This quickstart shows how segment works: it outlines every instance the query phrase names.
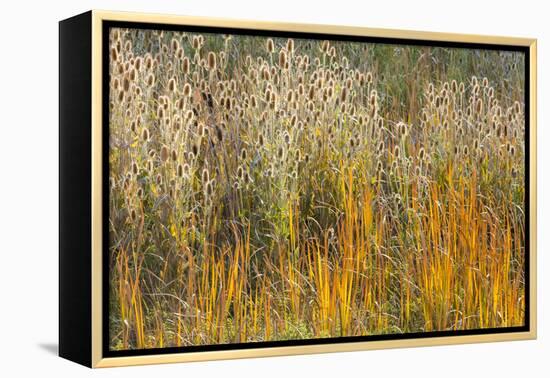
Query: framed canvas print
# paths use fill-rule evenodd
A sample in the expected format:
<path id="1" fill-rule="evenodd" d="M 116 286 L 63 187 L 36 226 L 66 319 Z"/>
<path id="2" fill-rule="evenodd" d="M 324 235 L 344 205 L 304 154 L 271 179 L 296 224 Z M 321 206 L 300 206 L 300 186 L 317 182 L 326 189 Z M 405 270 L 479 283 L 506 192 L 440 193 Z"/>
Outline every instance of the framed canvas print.
<path id="1" fill-rule="evenodd" d="M 288 24 L 158 15 L 92 11 L 60 22 L 60 356 L 88 366 L 97 367 L 525 339 L 536 338 L 536 41 L 531 39 L 464 35 L 333 26 Z"/>

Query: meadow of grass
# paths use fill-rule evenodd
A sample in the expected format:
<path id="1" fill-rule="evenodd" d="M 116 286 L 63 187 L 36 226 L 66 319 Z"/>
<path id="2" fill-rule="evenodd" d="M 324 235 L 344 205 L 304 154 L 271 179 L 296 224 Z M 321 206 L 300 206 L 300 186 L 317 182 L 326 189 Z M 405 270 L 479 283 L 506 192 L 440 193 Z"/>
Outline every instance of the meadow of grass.
<path id="1" fill-rule="evenodd" d="M 498 51 L 159 31 L 116 29 L 110 31 L 110 63 L 109 324 L 110 348 L 114 350 L 381 334 L 523 326 L 525 313 L 524 56 L 518 53 Z"/>

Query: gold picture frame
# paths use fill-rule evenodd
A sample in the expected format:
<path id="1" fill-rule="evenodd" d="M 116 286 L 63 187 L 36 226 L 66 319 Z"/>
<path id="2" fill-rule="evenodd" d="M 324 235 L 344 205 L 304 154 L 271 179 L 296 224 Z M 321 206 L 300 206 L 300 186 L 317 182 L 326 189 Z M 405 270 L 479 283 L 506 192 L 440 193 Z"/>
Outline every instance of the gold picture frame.
<path id="1" fill-rule="evenodd" d="M 398 30 L 345 26 L 282 23 L 152 14 L 102 11 L 95 10 L 60 22 L 60 302 L 60 356 L 93 368 L 164 363 L 276 356 L 457 344 L 536 339 L 536 303 L 537 181 L 537 118 L 537 44 L 536 39 Z M 106 238 L 104 227 L 106 218 L 103 196 L 105 188 L 104 149 L 109 137 L 104 134 L 103 124 L 106 113 L 104 102 L 106 86 L 104 76 L 105 54 L 105 25 L 110 22 L 139 25 L 156 24 L 168 29 L 172 26 L 190 26 L 249 30 L 252 34 L 256 31 L 316 34 L 361 37 L 383 40 L 398 40 L 402 42 L 427 41 L 444 44 L 451 43 L 480 46 L 486 45 L 512 46 L 524 49 L 527 58 L 525 83 L 529 101 L 525 114 L 529 126 L 526 141 L 528 152 L 525 183 L 528 188 L 528 233 L 525 237 L 528 242 L 526 273 L 527 278 L 526 327 L 520 331 L 449 335 L 385 339 L 366 341 L 327 342 L 304 345 L 269 346 L 168 353 L 157 351 L 120 356 L 107 356 L 104 349 L 105 307 L 104 294 L 105 274 L 103 256 Z"/>

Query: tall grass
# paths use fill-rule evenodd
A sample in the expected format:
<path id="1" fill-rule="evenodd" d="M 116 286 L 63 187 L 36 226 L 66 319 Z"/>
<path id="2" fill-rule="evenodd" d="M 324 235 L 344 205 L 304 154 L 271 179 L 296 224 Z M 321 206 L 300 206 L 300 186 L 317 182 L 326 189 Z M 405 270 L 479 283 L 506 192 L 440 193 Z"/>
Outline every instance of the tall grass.
<path id="1" fill-rule="evenodd" d="M 524 323 L 525 252 L 523 55 L 494 51 L 306 40 L 268 39 L 261 37 L 208 35 L 146 30 L 111 29 L 110 38 L 110 293 L 110 348 L 129 349 L 446 330 L 456 330 L 518 326 Z"/>

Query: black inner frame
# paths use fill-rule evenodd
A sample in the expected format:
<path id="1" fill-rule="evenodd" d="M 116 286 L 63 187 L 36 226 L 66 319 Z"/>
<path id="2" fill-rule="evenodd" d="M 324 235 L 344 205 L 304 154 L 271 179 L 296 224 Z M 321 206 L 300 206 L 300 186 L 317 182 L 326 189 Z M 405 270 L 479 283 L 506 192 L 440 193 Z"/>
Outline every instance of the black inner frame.
<path id="1" fill-rule="evenodd" d="M 103 277 L 102 282 L 102 357 L 115 357 L 230 350 L 249 349 L 273 347 L 297 346 L 372 341 L 434 338 L 452 336 L 498 334 L 530 331 L 530 161 L 530 61 L 529 46 L 523 46 L 424 40 L 411 40 L 403 38 L 370 37 L 316 33 L 260 30 L 218 27 L 118 21 L 102 21 L 102 88 L 102 170 L 103 174 L 102 191 L 102 209 L 104 216 L 109 214 L 109 179 L 110 175 L 109 158 L 109 103 L 110 73 L 109 34 L 110 28 L 146 29 L 259 36 L 294 38 L 388 44 L 495 50 L 520 52 L 524 54 L 525 69 L 524 74 L 524 100 L 527 111 L 525 122 L 525 158 L 524 162 L 525 192 L 524 212 L 525 216 L 525 293 L 524 326 L 464 330 L 453 330 L 396 334 L 388 334 L 291 340 L 220 344 L 123 350 L 110 350 L 109 317 L 110 268 L 109 263 L 109 222 L 103 219 L 102 262 Z"/>

